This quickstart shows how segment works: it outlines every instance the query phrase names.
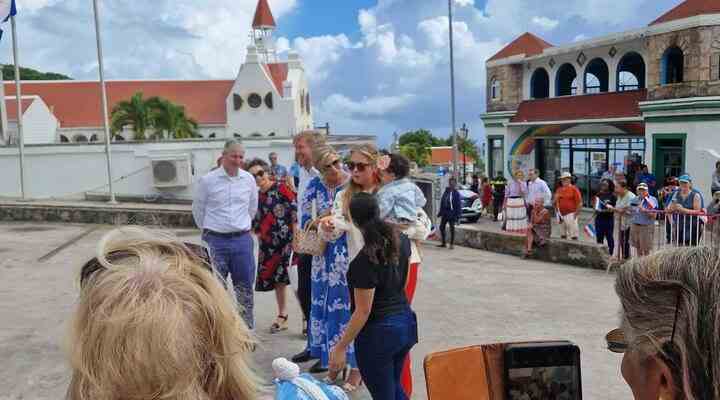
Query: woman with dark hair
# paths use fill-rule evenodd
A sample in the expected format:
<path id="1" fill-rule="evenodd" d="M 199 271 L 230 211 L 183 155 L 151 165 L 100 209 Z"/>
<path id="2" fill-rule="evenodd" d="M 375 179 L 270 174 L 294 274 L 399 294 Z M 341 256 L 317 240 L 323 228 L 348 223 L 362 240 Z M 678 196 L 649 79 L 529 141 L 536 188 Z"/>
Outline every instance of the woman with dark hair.
<path id="1" fill-rule="evenodd" d="M 346 349 L 355 341 L 355 355 L 364 382 L 374 400 L 404 400 L 408 398 L 401 384 L 401 376 L 405 359 L 410 350 L 417 342 L 417 318 L 408 303 L 405 293 L 405 284 L 408 274 L 410 251 L 410 243 L 407 237 L 398 235 L 392 227 L 381 219 L 377 201 L 373 195 L 366 193 L 358 193 L 353 197 L 349 207 L 352 220 L 362 233 L 365 246 L 351 263 L 348 273 L 348 282 L 352 291 L 352 316 L 348 326 L 330 356 L 330 368 L 334 371 L 342 370 L 346 363 Z"/>

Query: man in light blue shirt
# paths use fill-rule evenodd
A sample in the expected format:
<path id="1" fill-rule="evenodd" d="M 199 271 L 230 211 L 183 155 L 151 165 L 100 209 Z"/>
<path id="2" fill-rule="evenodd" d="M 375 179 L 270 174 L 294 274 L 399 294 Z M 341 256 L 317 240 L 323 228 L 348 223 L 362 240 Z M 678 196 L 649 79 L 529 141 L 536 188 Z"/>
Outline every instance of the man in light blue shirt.
<path id="1" fill-rule="evenodd" d="M 242 316 L 250 329 L 254 329 L 254 289 L 256 262 L 254 257 L 253 240 L 250 234 L 252 221 L 258 209 L 258 189 L 254 177 L 242 169 L 245 151 L 239 142 L 233 140 L 226 142 L 220 167 L 210 172 L 197 181 L 192 209 L 195 222 L 202 231 L 202 239 L 208 246 L 215 268 L 225 281 L 230 274 L 241 311 Z"/>
<path id="2" fill-rule="evenodd" d="M 274 152 L 269 153 L 269 158 L 271 169 L 271 173 L 275 180 L 279 182 L 283 180 L 288 174 L 287 168 L 284 166 L 278 163 L 278 155 Z"/>

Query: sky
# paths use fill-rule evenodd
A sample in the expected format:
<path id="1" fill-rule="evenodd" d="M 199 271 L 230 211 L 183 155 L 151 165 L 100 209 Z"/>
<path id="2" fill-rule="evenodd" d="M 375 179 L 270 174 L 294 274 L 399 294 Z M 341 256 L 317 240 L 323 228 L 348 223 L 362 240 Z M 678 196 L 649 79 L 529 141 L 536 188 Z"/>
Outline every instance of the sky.
<path id="1" fill-rule="evenodd" d="M 330 123 L 333 133 L 378 135 L 380 145 L 388 146 L 394 133 L 424 128 L 446 138 L 451 130 L 447 0 L 268 0 L 279 26 L 275 34 L 281 56 L 292 48 L 302 56 L 309 79 L 316 124 Z M 243 61 L 249 41 L 249 31 L 257 0 L 153 0 L 141 2 L 100 0 L 106 78 L 111 79 L 233 79 Z M 645 26 L 681 0 L 453 0 L 454 14 L 457 120 L 458 126 L 466 123 L 473 138 L 483 141 L 484 132 L 479 115 L 485 111 L 485 61 L 520 34 L 529 31 L 556 45 Z M 75 79 L 97 79 L 98 73 L 91 0 L 16 0 L 20 65 L 44 71 L 63 73 Z M 6 34 L 0 44 L 0 63 L 12 63 L 10 34 Z"/>

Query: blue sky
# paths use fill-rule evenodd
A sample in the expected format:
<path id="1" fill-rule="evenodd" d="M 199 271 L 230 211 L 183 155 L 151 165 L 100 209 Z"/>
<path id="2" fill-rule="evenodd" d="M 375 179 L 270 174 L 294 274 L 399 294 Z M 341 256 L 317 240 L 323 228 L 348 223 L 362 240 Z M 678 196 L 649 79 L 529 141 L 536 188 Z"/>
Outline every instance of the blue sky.
<path id="1" fill-rule="evenodd" d="M 430 129 L 439 136 L 448 136 L 450 129 L 446 0 L 269 0 L 279 26 L 276 36 L 280 50 L 286 51 L 293 47 L 303 57 L 310 80 L 316 123 L 330 122 L 335 133 L 376 133 L 383 145 L 389 144 L 393 133 L 422 128 Z M 109 78 L 162 78 L 175 79 L 232 78 L 243 61 L 256 0 L 156 0 L 141 2 L 101 0 L 105 49 L 106 73 Z M 473 137 L 482 141 L 483 131 L 479 116 L 485 109 L 485 60 L 518 35 L 529 30 L 556 45 L 644 26 L 681 0 L 454 0 L 455 13 L 458 124 L 467 123 Z M 91 3 L 87 0 L 18 0 L 18 19 L 21 65 L 65 74 L 77 79 L 97 79 L 97 71 Z M 11 62 L 10 42 L 7 34 L 0 45 L 0 56 L 6 64 Z"/>

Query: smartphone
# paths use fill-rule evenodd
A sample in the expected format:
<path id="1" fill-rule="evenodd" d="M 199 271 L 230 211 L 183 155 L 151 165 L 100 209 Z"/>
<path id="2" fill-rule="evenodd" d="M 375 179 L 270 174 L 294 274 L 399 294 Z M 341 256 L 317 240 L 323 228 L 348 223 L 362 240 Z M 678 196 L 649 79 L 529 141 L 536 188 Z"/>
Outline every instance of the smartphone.
<path id="1" fill-rule="evenodd" d="M 510 345 L 505 349 L 504 357 L 506 400 L 512 400 L 578 400 L 582 400 L 580 357 L 580 350 L 578 346 L 568 341 L 556 341 Z"/>

